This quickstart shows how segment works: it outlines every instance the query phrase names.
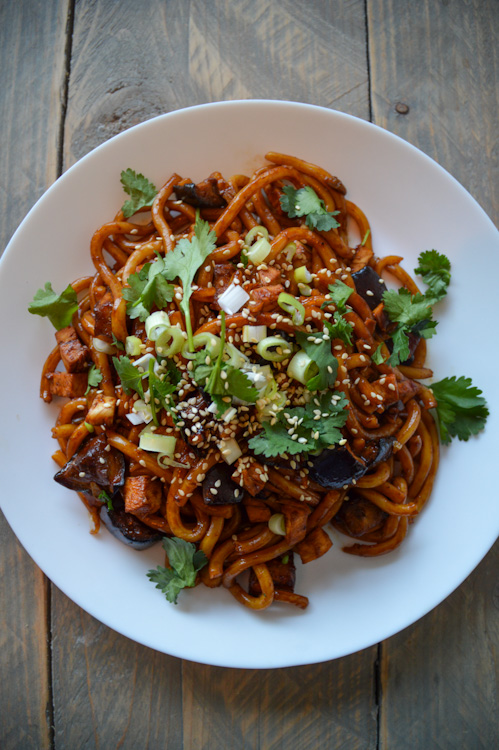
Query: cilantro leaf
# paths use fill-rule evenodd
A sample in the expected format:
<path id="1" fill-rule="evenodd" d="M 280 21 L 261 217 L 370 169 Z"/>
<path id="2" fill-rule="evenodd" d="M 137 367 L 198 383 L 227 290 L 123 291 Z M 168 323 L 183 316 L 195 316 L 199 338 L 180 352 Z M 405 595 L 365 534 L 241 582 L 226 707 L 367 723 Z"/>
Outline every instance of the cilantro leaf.
<path id="1" fill-rule="evenodd" d="M 119 341 L 114 334 L 113 332 L 112 334 L 112 342 L 115 347 L 120 350 L 124 351 L 125 349 L 123 342 Z"/>
<path id="2" fill-rule="evenodd" d="M 183 588 L 195 586 L 197 572 L 205 566 L 208 561 L 204 552 L 197 550 L 194 544 L 176 537 L 165 537 L 162 543 L 167 554 L 171 569 L 160 565 L 154 570 L 149 570 L 147 576 L 165 595 L 168 601 L 177 604 L 178 595 Z"/>
<path id="3" fill-rule="evenodd" d="M 97 387 L 101 382 L 103 378 L 102 374 L 99 368 L 96 367 L 93 363 L 88 372 L 88 385 L 86 390 L 85 395 L 89 392 L 91 387 Z"/>
<path id="4" fill-rule="evenodd" d="M 71 285 L 68 285 L 64 291 L 60 294 L 56 294 L 53 289 L 50 282 L 46 282 L 44 289 L 39 289 L 35 294 L 28 308 L 29 312 L 43 317 L 47 317 L 57 330 L 59 330 L 71 324 L 73 315 L 77 311 L 78 307 L 77 295 Z"/>
<path id="5" fill-rule="evenodd" d="M 328 286 L 328 288 L 332 301 L 336 306 L 338 311 L 342 313 L 346 312 L 346 302 L 354 291 L 355 290 L 340 280 L 336 280 L 334 284 Z M 322 308 L 327 307 L 331 302 L 327 302 L 322 305 Z"/>
<path id="6" fill-rule="evenodd" d="M 263 431 L 249 440 L 249 447 L 258 455 L 262 454 L 269 458 L 285 454 L 292 455 L 320 451 L 339 442 L 342 438 L 341 427 L 343 427 L 348 417 L 346 406 L 348 402 L 344 395 L 337 392 L 323 394 L 320 398 L 315 398 L 303 407 L 286 408 L 278 414 L 274 425 L 267 422 L 262 423 Z"/>
<path id="7" fill-rule="evenodd" d="M 114 357 L 112 359 L 115 369 L 120 379 L 124 392 L 128 395 L 130 395 L 132 391 L 136 391 L 143 400 L 144 396 L 144 392 L 142 382 L 143 374 L 131 361 L 128 356 L 121 356 L 120 358 Z"/>
<path id="8" fill-rule="evenodd" d="M 101 490 L 101 491 L 98 496 L 98 499 L 103 501 L 107 506 L 108 511 L 113 511 L 114 509 L 112 499 L 105 490 Z"/>
<path id="9" fill-rule="evenodd" d="M 419 266 L 415 269 L 415 273 L 421 275 L 425 283 L 428 287 L 425 297 L 432 300 L 432 304 L 440 300 L 446 295 L 451 276 L 450 270 L 451 266 L 449 259 L 444 255 L 433 249 L 434 250 L 423 251 L 419 256 L 418 260 Z"/>
<path id="10" fill-rule="evenodd" d="M 148 372 L 148 381 L 150 396 L 149 406 L 150 405 L 154 424 L 159 427 L 159 422 L 157 414 L 158 410 L 162 408 L 170 409 L 169 396 L 176 391 L 176 385 L 170 382 L 166 379 L 162 380 L 154 371 L 154 365 L 155 361 L 152 357 L 149 361 Z"/>
<path id="11" fill-rule="evenodd" d="M 299 345 L 314 362 L 318 368 L 318 372 L 311 378 L 307 381 L 306 386 L 309 391 L 321 391 L 333 387 L 335 383 L 338 367 L 338 362 L 332 353 L 331 348 L 331 342 L 333 327 L 329 322 L 325 321 L 323 331 L 311 334 L 298 331 L 296 333 L 296 339 Z"/>
<path id="12" fill-rule="evenodd" d="M 223 360 L 225 345 L 225 313 L 221 311 L 221 327 L 220 336 L 222 344 L 218 355 L 214 363 L 206 364 L 206 349 L 197 352 L 194 361 L 198 363 L 194 366 L 193 375 L 195 382 L 211 395 L 217 406 L 219 415 L 223 413 L 229 404 L 221 401 L 222 397 L 233 396 L 249 403 L 255 403 L 258 397 L 258 390 L 254 387 L 246 374 Z"/>
<path id="13" fill-rule="evenodd" d="M 391 321 L 398 324 L 396 328 L 391 335 L 393 343 L 393 351 L 387 363 L 395 366 L 407 360 L 410 354 L 408 334 L 412 332 L 424 338 L 429 338 L 434 335 L 437 322 L 432 319 L 432 311 L 431 307 L 432 301 L 419 293 L 412 295 L 409 290 L 402 288 L 397 291 L 393 290 L 388 290 L 383 293 L 384 307 Z"/>
<path id="14" fill-rule="evenodd" d="M 334 217 L 340 211 L 328 212 L 323 201 L 310 186 L 306 186 L 297 190 L 291 186 L 286 186 L 282 189 L 284 194 L 280 197 L 281 208 L 287 213 L 290 218 L 301 217 L 306 216 L 306 224 L 311 228 L 320 231 L 326 231 L 338 227 L 339 223 Z"/>
<path id="15" fill-rule="evenodd" d="M 139 272 L 129 276 L 127 282 L 129 286 L 123 288 L 122 294 L 127 303 L 127 314 L 132 319 L 139 318 L 143 323 L 147 318 L 154 303 L 160 309 L 164 308 L 173 298 L 174 286 L 168 283 L 165 277 L 165 263 L 163 258 L 159 256 L 155 262 L 145 264 Z"/>
<path id="16" fill-rule="evenodd" d="M 330 335 L 332 339 L 341 339 L 347 346 L 352 344 L 352 335 L 353 331 L 352 326 L 339 312 L 335 312 L 333 317 L 334 321 L 334 324 L 328 324 Z"/>
<path id="17" fill-rule="evenodd" d="M 229 387 L 226 392 L 228 394 L 248 403 L 255 403 L 258 397 L 258 391 L 244 372 L 233 367 L 226 367 L 227 375 L 227 380 Z"/>
<path id="18" fill-rule="evenodd" d="M 384 362 L 384 358 L 382 352 L 382 344 L 379 344 L 375 351 L 374 352 L 371 357 L 372 361 L 376 364 L 381 364 Z"/>
<path id="19" fill-rule="evenodd" d="M 200 219 L 198 211 L 194 227 L 194 236 L 190 241 L 184 238 L 179 241 L 172 252 L 168 253 L 164 259 L 164 276 L 171 281 L 178 277 L 182 283 L 183 291 L 183 296 L 179 306 L 184 314 L 190 351 L 194 351 L 193 337 L 189 302 L 192 292 L 192 285 L 196 273 L 205 260 L 215 248 L 216 236 L 210 228 L 209 223 Z"/>
<path id="20" fill-rule="evenodd" d="M 449 444 L 454 436 L 460 440 L 467 441 L 472 436 L 483 430 L 489 413 L 486 401 L 481 390 L 473 386 L 471 379 L 463 376 L 457 378 L 453 376 L 432 384 L 431 389 L 437 401 L 436 415 L 439 425 L 441 441 L 445 444 Z"/>
<path id="21" fill-rule="evenodd" d="M 141 208 L 151 206 L 154 199 L 157 193 L 156 187 L 140 173 L 137 173 L 133 170 L 129 168 L 121 172 L 121 183 L 126 193 L 130 196 L 130 200 L 125 201 L 122 210 L 124 217 L 128 218 Z"/>

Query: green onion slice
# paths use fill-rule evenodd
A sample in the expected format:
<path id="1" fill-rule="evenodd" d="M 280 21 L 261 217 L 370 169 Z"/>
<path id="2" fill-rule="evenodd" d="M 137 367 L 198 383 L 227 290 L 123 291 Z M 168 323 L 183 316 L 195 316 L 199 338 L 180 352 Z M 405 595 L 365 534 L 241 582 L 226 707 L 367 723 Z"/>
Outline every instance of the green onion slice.
<path id="1" fill-rule="evenodd" d="M 271 516 L 268 522 L 268 527 L 274 534 L 284 536 L 286 535 L 285 523 L 284 514 L 276 513 Z"/>
<path id="2" fill-rule="evenodd" d="M 157 337 L 155 341 L 155 346 L 157 354 L 163 358 L 168 358 L 181 351 L 185 343 L 185 339 L 184 332 L 177 326 L 167 326 L 157 333 Z"/>
<path id="3" fill-rule="evenodd" d="M 269 336 L 259 342 L 256 348 L 257 353 L 263 358 L 269 361 L 280 362 L 290 357 L 293 352 L 293 348 L 291 344 L 283 338 L 279 336 Z"/>
<path id="4" fill-rule="evenodd" d="M 260 225 L 256 225 L 248 231 L 245 237 L 245 244 L 249 247 L 253 240 L 257 237 L 263 237 L 268 240 L 269 236 L 268 230 L 264 226 Z"/>
<path id="5" fill-rule="evenodd" d="M 260 237 L 253 245 L 246 250 L 246 256 L 250 262 L 256 266 L 265 261 L 271 251 L 271 246 L 269 240 L 264 237 Z"/>
<path id="6" fill-rule="evenodd" d="M 168 315 L 165 311 L 157 311 L 148 316 L 148 317 L 145 321 L 145 329 L 148 340 L 156 341 L 158 334 L 166 327 L 170 327 L 170 321 Z"/>
<path id="7" fill-rule="evenodd" d="M 135 336 L 127 336 L 125 342 L 125 351 L 128 356 L 140 356 L 142 349 L 142 345 L 143 343 L 139 337 Z"/>
<path id="8" fill-rule="evenodd" d="M 305 308 L 302 303 L 289 293 L 283 292 L 279 294 L 278 300 L 278 304 L 291 318 L 294 325 L 302 325 L 305 319 Z"/>
<path id="9" fill-rule="evenodd" d="M 176 442 L 176 438 L 170 435 L 162 435 L 146 431 L 148 432 L 143 431 L 139 437 L 139 447 L 140 449 L 152 452 L 160 453 L 170 458 L 174 456 Z"/>
<path id="10" fill-rule="evenodd" d="M 309 284 L 312 280 L 312 275 L 308 269 L 305 265 L 299 267 L 294 270 L 294 278 L 297 283 Z"/>
<path id="11" fill-rule="evenodd" d="M 287 374 L 294 379 L 305 385 L 308 381 L 308 380 L 316 375 L 318 371 L 318 366 L 309 356 L 304 350 L 299 350 L 291 360 L 287 368 Z"/>
<path id="12" fill-rule="evenodd" d="M 217 357 L 220 351 L 222 344 L 221 339 L 217 336 L 209 332 L 205 332 L 193 336 L 194 350 L 196 350 L 206 346 L 206 353 L 213 359 Z M 194 359 L 196 355 L 194 351 L 190 351 L 187 341 L 182 348 L 182 356 L 187 359 Z"/>

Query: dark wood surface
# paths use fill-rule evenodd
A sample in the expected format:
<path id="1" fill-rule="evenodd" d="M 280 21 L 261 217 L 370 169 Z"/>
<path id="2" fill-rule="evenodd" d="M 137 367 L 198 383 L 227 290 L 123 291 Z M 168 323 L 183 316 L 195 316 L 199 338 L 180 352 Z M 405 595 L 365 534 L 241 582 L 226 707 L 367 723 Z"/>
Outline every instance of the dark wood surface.
<path id="1" fill-rule="evenodd" d="M 467 188 L 497 224 L 499 220 L 498 179 L 498 59 L 499 3 L 495 0 L 310 0 L 306 2 L 262 0 L 121 0 L 0 0 L 1 123 L 0 248 L 4 248 L 23 216 L 58 175 L 94 147 L 119 132 L 154 115 L 197 103 L 236 98 L 279 98 L 313 103 L 369 119 L 408 140 L 437 160 Z M 326 664 L 268 671 L 222 669 L 180 661 L 133 643 L 87 615 L 47 581 L 22 548 L 2 517 L 0 528 L 0 749 L 10 749 L 207 748 L 260 748 L 282 750 L 298 748 L 495 748 L 498 743 L 498 672 L 499 548 L 497 544 L 466 582 L 433 612 L 395 637 L 362 652 Z"/>

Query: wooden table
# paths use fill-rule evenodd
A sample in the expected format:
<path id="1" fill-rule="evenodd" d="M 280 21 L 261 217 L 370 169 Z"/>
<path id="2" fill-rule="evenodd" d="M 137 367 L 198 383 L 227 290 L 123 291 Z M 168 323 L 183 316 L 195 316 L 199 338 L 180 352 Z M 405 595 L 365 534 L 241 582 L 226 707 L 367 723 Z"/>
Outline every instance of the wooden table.
<path id="1" fill-rule="evenodd" d="M 411 142 L 438 161 L 469 190 L 493 220 L 499 220 L 497 126 L 499 115 L 497 83 L 499 12 L 498 0 L 279 0 L 80 0 L 4 0 L 0 2 L 1 122 L 0 238 L 2 248 L 32 205 L 60 174 L 83 155 L 113 135 L 152 116 L 194 104 L 224 99 L 273 98 L 310 102 L 368 119 Z M 1 749 L 180 748 L 349 748 L 492 748 L 498 746 L 497 664 L 499 588 L 497 574 L 498 544 L 457 592 L 419 622 L 386 641 L 354 655 L 324 664 L 271 671 L 236 670 L 208 667 L 159 654 L 118 635 L 82 611 L 51 584 L 34 565 L 3 520 L 0 527 L 0 745 Z"/>

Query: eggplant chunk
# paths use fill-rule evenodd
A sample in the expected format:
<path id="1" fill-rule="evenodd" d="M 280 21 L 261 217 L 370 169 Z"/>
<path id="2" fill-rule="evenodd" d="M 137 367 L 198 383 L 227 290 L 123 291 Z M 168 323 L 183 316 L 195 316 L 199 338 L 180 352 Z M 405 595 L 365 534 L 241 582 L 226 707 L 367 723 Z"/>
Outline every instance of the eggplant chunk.
<path id="1" fill-rule="evenodd" d="M 392 451 L 394 438 L 381 438 L 378 442 L 378 451 L 369 461 L 364 461 L 354 455 L 350 450 L 345 447 L 338 446 L 333 449 L 327 449 L 315 457 L 309 457 L 309 477 L 323 487 L 327 489 L 340 489 L 345 486 L 351 485 L 379 463 L 389 457 Z"/>
<path id="2" fill-rule="evenodd" d="M 382 295 L 387 289 L 385 284 L 381 277 L 377 274 L 371 266 L 367 265 L 360 270 L 353 273 L 352 278 L 355 284 L 356 291 L 367 303 L 372 311 L 382 300 Z"/>
<path id="3" fill-rule="evenodd" d="M 241 503 L 245 492 L 233 481 L 231 476 L 234 470 L 231 467 L 225 464 L 217 464 L 208 471 L 202 485 L 203 496 L 204 502 L 208 505 L 223 505 Z"/>
<path id="4" fill-rule="evenodd" d="M 55 481 L 68 488 L 80 492 L 90 492 L 94 497 L 98 496 L 101 490 L 106 491 L 111 497 L 118 488 L 123 486 L 125 479 L 125 462 L 122 453 L 113 448 L 106 450 L 107 442 L 105 435 L 100 434 L 86 440 L 78 451 L 54 477 Z"/>
<path id="5" fill-rule="evenodd" d="M 143 550 L 148 548 L 162 539 L 163 535 L 143 523 L 135 515 L 125 512 L 123 498 L 119 492 L 112 497 L 113 510 L 109 510 L 104 504 L 100 511 L 101 519 L 113 536 L 127 545 L 138 550 Z"/>
<path id="6" fill-rule="evenodd" d="M 221 208 L 226 206 L 226 201 L 220 193 L 218 187 L 216 178 L 209 178 L 197 184 L 191 182 L 183 185 L 175 185 L 174 190 L 178 200 L 182 200 L 190 205 L 201 208 Z"/>

